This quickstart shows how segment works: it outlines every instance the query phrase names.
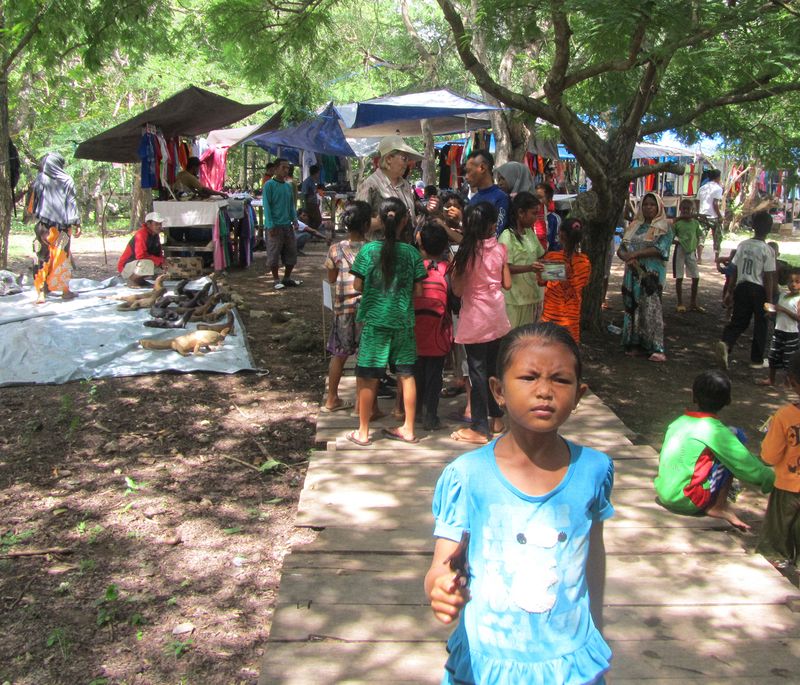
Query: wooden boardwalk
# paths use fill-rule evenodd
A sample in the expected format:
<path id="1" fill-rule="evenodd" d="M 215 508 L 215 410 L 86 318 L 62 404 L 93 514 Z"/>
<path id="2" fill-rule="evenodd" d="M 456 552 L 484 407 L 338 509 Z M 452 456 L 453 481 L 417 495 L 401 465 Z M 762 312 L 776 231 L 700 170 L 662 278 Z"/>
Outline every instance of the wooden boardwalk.
<path id="1" fill-rule="evenodd" d="M 313 452 L 298 509 L 297 525 L 317 531 L 312 542 L 295 547 L 285 561 L 276 610 L 258 685 L 439 683 L 446 655 L 444 645 L 450 630 L 434 621 L 421 586 L 433 546 L 430 504 L 435 482 L 444 465 L 465 450 L 449 438 L 449 429 L 428 434 L 415 446 L 379 438 L 370 448 L 356 448 L 343 437 L 358 424 L 347 412 L 319 415 L 316 441 L 327 449 Z M 595 396 L 589 393 L 565 426 L 564 436 L 606 452 L 614 458 L 617 476 L 612 498 L 617 514 L 605 524 L 608 562 L 604 632 L 615 654 L 608 684 L 800 684 L 800 592 L 759 556 L 745 551 L 747 540 L 714 519 L 673 516 L 656 505 L 651 482 L 657 468 L 657 453 L 649 447 L 631 444 L 627 427 Z M 746 489 L 737 504 L 746 519 L 756 520 L 764 509 L 766 500 Z M 342 380 L 342 396 L 354 398 L 354 378 Z M 464 399 L 443 400 L 439 410 L 442 417 Z M 374 432 L 398 422 L 385 418 L 372 427 Z M 392 403 L 381 401 L 385 411 Z"/>

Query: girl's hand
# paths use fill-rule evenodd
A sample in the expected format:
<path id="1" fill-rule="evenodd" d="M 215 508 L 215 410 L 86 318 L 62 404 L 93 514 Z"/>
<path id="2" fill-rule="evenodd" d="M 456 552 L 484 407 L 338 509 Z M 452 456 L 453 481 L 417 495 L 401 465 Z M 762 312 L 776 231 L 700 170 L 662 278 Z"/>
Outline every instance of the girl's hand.
<path id="1" fill-rule="evenodd" d="M 80 237 L 82 231 L 81 226 L 81 224 L 76 224 L 73 226 L 72 233 L 72 237 L 76 238 Z"/>
<path id="2" fill-rule="evenodd" d="M 542 272 L 544 268 L 544 264 L 539 261 L 537 261 L 533 263 L 532 262 L 531 267 L 533 272 L 538 274 Z"/>
<path id="3" fill-rule="evenodd" d="M 460 225 L 462 221 L 462 213 L 461 209 L 457 206 L 449 206 L 445 211 L 445 216 L 451 220 L 455 224 Z"/>
<path id="4" fill-rule="evenodd" d="M 430 592 L 431 607 L 435 617 L 444 624 L 449 624 L 457 620 L 463 607 L 470 598 L 465 578 L 454 572 L 449 572 L 436 577 Z"/>

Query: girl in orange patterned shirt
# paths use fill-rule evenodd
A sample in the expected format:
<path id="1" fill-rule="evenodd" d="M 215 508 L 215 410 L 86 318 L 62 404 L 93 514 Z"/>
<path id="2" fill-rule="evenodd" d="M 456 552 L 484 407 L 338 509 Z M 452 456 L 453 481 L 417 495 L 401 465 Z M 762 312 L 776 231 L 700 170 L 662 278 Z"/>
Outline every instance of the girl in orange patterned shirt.
<path id="1" fill-rule="evenodd" d="M 565 264 L 566 280 L 539 281 L 545 288 L 542 321 L 550 321 L 566 328 L 576 342 L 580 342 L 580 319 L 583 289 L 588 283 L 591 271 L 590 259 L 579 250 L 582 234 L 582 225 L 579 219 L 567 219 L 562 224 L 559 231 L 559 241 L 564 249 L 546 253 L 542 259 L 543 262 L 561 262 Z"/>

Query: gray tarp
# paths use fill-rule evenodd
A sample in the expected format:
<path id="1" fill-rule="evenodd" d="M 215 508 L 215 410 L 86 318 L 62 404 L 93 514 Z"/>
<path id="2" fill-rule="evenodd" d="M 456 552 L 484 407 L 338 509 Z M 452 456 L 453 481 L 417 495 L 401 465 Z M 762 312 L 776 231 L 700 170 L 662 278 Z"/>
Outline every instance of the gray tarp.
<path id="1" fill-rule="evenodd" d="M 175 94 L 156 106 L 94 137 L 82 142 L 77 148 L 74 156 L 78 158 L 112 162 L 140 162 L 138 151 L 144 124 L 153 124 L 161 130 L 166 138 L 177 136 L 196 136 L 241 120 L 272 103 L 243 104 L 205 90 L 192 86 Z"/>
<path id="2" fill-rule="evenodd" d="M 117 310 L 118 301 L 108 298 L 113 295 L 136 292 L 124 287 L 112 287 L 102 290 L 86 291 L 71 282 L 81 296 L 67 303 L 53 297 L 44 305 L 34 306 L 35 293 L 31 287 L 21 294 L 0 298 L 0 386 L 19 384 L 59 383 L 90 378 L 132 376 L 168 371 L 190 372 L 197 371 L 228 373 L 254 369 L 241 320 L 236 316 L 236 336 L 227 336 L 221 349 L 203 355 L 184 357 L 171 350 L 144 350 L 137 342 L 143 338 L 171 338 L 197 328 L 191 323 L 187 331 L 145 328 L 142 323 L 149 318 L 148 310 L 127 312 Z"/>

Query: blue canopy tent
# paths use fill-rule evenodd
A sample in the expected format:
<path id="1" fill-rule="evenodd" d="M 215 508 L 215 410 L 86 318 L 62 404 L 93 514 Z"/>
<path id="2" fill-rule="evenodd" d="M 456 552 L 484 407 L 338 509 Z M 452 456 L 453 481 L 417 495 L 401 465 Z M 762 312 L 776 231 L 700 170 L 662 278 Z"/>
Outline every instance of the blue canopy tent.
<path id="1" fill-rule="evenodd" d="M 490 128 L 490 113 L 502 108 L 458 95 L 446 89 L 417 93 L 386 96 L 336 107 L 347 137 L 382 137 L 387 135 L 420 136 L 420 120 L 428 119 L 434 134 L 443 134 Z"/>
<path id="2" fill-rule="evenodd" d="M 315 118 L 295 126 L 266 133 L 247 138 L 245 142 L 254 144 L 270 152 L 274 152 L 278 149 L 288 148 L 335 156 L 353 157 L 357 155 L 348 143 L 340 123 L 340 117 L 331 101 Z"/>

